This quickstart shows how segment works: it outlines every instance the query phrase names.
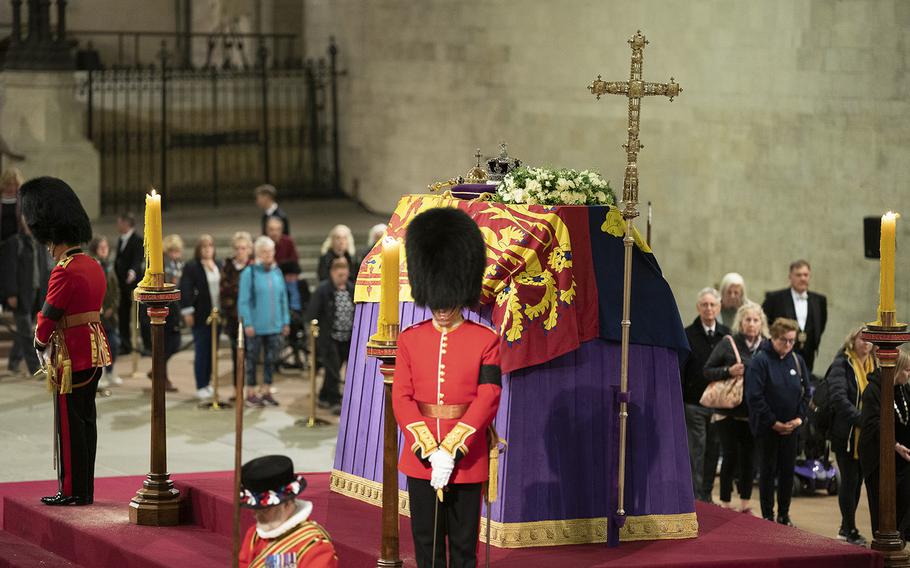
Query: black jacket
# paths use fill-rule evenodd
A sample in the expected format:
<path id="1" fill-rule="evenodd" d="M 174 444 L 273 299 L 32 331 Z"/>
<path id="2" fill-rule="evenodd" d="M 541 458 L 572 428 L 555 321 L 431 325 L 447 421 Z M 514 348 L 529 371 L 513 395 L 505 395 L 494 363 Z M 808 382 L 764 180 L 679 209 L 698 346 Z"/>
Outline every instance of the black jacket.
<path id="1" fill-rule="evenodd" d="M 287 215 L 279 206 L 271 214 L 263 213 L 261 220 L 261 232 L 264 236 L 266 233 L 266 225 L 269 217 L 277 217 L 281 219 L 283 223 L 283 234 L 290 236 L 289 227 L 289 223 Z"/>
<path id="2" fill-rule="evenodd" d="M 805 424 L 808 409 L 809 385 L 808 373 L 802 357 L 792 351 L 782 359 L 774 349 L 771 340 L 765 340 L 757 351 L 746 370 L 744 386 L 744 397 L 748 405 L 750 428 L 755 436 L 776 433 L 771 429 L 776 421 L 787 422 L 799 416 Z"/>
<path id="3" fill-rule="evenodd" d="M 879 436 L 881 407 L 881 381 L 879 372 L 875 371 L 869 375 L 869 382 L 862 396 L 862 405 L 859 442 L 859 456 L 863 474 L 866 478 L 873 473 L 877 474 L 880 463 Z M 895 442 L 910 447 L 910 422 L 906 425 L 901 423 L 896 410 L 894 419 L 895 429 Z M 904 401 L 910 408 L 910 394 L 907 390 L 908 386 L 895 386 L 894 400 L 897 406 L 904 412 Z M 910 463 L 899 456 L 895 450 L 896 472 L 898 476 L 907 475 L 910 471 Z"/>
<path id="4" fill-rule="evenodd" d="M 810 372 L 812 371 L 816 354 L 827 323 L 827 301 L 824 295 L 809 291 L 807 295 L 808 308 L 805 332 L 807 336 L 805 344 L 800 345 L 799 340 L 793 349 L 803 357 Z M 776 319 L 782 317 L 797 320 L 795 308 L 790 287 L 784 289 L 767 293 L 762 306 L 770 325 Z"/>
<path id="5" fill-rule="evenodd" d="M 184 267 L 179 286 L 181 293 L 181 308 L 185 309 L 192 306 L 194 319 L 193 327 L 207 327 L 206 320 L 212 311 L 212 300 L 209 290 L 205 270 L 200 261 L 194 260 L 186 263 Z M 216 267 L 221 274 L 221 265 L 216 260 Z"/>
<path id="6" fill-rule="evenodd" d="M 704 375 L 708 382 L 730 379 L 729 367 L 737 363 L 731 341 L 725 338 L 719 342 L 711 353 L 704 367 Z M 750 351 L 742 334 L 738 333 L 732 336 L 736 344 L 742 363 L 747 367 L 754 354 Z M 718 414 L 744 418 L 748 417 L 748 408 L 744 397 L 740 405 L 732 409 L 716 409 Z"/>
<path id="7" fill-rule="evenodd" d="M 314 292 L 307 308 L 306 317 L 306 321 L 308 322 L 314 319 L 318 320 L 320 328 L 319 335 L 317 342 L 323 344 L 331 340 L 331 335 L 334 330 L 335 310 L 335 287 L 331 280 L 325 280 L 319 284 Z M 354 286 L 351 282 L 347 282 L 346 287 L 353 301 L 354 290 Z"/>
<path id="8" fill-rule="evenodd" d="M 0 286 L 3 301 L 12 296 L 16 296 L 19 304 L 23 306 L 40 307 L 46 294 L 51 267 L 51 261 L 47 250 L 28 235 L 21 233 L 17 233 L 4 242 L 0 251 Z M 37 254 L 38 272 L 38 281 L 34 280 L 35 272 L 34 268 L 35 256 Z"/>
<path id="9" fill-rule="evenodd" d="M 832 410 L 832 420 L 830 432 L 832 447 L 835 451 L 853 451 L 854 428 L 858 426 L 861 418 L 860 404 L 860 395 L 855 372 L 842 348 L 837 353 L 826 374 L 826 379 L 828 383 L 828 402 Z"/>
<path id="10" fill-rule="evenodd" d="M 702 325 L 700 318 L 696 317 L 694 322 L 684 329 L 689 342 L 690 353 L 684 365 L 682 380 L 684 402 L 688 404 L 699 404 L 700 399 L 708 383 L 704 371 L 705 365 L 714 349 L 724 336 L 730 333 L 729 328 L 719 323 L 715 323 L 715 332 L 713 338 L 708 338 Z"/>
<path id="11" fill-rule="evenodd" d="M 121 235 L 112 245 L 116 248 L 116 257 L 114 263 L 114 267 L 115 273 L 121 286 L 121 294 L 127 294 L 134 288 L 143 277 L 145 265 L 143 241 L 142 237 L 135 231 L 129 238 L 124 248 L 121 251 L 120 246 Z M 130 284 L 126 284 L 127 274 L 130 269 L 134 270 L 136 274 L 136 279 Z"/>

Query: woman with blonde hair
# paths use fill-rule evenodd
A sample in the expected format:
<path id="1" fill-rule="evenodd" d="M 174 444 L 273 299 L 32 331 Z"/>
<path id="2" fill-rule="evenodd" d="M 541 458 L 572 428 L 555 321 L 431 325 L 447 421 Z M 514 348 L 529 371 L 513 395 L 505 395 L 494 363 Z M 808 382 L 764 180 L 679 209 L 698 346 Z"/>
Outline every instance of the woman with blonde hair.
<path id="1" fill-rule="evenodd" d="M 349 266 L 353 266 L 356 252 L 353 235 L 349 227 L 342 224 L 333 227 L 323 244 L 321 248 L 322 256 L 318 265 L 317 274 L 319 281 L 321 282 L 329 278 L 330 269 L 332 262 L 335 258 L 346 257 Z M 356 270 L 351 270 L 352 280 L 356 277 Z"/>
<path id="2" fill-rule="evenodd" d="M 872 344 L 863 340 L 861 335 L 862 327 L 857 327 L 848 334 L 841 349 L 837 353 L 826 374 L 828 389 L 828 402 L 832 415 L 829 439 L 836 456 L 840 479 L 838 498 L 842 520 L 837 538 L 863 547 L 867 541 L 858 531 L 855 521 L 856 508 L 859 502 L 862 484 L 862 472 L 858 454 L 859 426 L 861 415 L 861 404 L 863 393 L 868 384 L 869 376 L 877 367 Z"/>
<path id="3" fill-rule="evenodd" d="M 743 399 L 739 405 L 731 409 L 718 409 L 714 412 L 722 417 L 716 424 L 724 457 L 720 475 L 720 499 L 724 507 L 732 509 L 732 491 L 734 478 L 738 479 L 737 490 L 741 500 L 739 511 L 751 514 L 750 501 L 753 487 L 752 483 L 754 439 L 749 428 L 747 403 Z M 726 380 L 733 378 L 743 380 L 747 366 L 765 338 L 769 335 L 766 317 L 760 305 L 748 301 L 737 310 L 730 336 L 726 336 L 713 350 L 706 363 L 704 370 L 705 378 L 710 382 Z"/>
<path id="4" fill-rule="evenodd" d="M 905 344 L 900 347 L 894 373 L 894 413 L 896 492 L 896 521 L 903 540 L 910 536 L 910 477 L 910 393 L 907 386 L 910 381 L 910 346 Z M 880 371 L 876 370 L 869 375 L 869 382 L 863 394 L 858 447 L 862 471 L 864 478 L 869 506 L 873 534 L 878 530 L 879 502 L 881 394 L 881 382 Z"/>
<path id="5" fill-rule="evenodd" d="M 738 310 L 741 306 L 750 302 L 746 294 L 746 288 L 744 279 L 739 273 L 731 272 L 724 275 L 720 282 L 719 289 L 721 296 L 721 307 L 719 318 L 720 322 L 729 326 L 734 322 Z"/>

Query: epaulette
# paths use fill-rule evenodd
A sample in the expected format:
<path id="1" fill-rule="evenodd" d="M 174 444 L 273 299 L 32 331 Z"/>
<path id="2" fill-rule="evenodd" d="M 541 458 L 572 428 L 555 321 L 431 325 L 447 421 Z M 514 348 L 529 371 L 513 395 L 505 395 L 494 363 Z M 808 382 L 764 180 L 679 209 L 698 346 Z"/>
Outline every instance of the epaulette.
<path id="1" fill-rule="evenodd" d="M 65 269 L 69 263 L 73 260 L 74 256 L 69 256 L 65 258 L 60 260 L 56 265 L 62 268 Z"/>

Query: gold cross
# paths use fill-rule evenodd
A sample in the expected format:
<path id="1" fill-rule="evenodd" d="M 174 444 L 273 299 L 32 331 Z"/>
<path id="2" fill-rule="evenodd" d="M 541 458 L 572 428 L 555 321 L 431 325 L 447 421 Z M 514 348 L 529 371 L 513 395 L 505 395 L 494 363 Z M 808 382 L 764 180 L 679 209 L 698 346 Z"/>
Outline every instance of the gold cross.
<path id="1" fill-rule="evenodd" d="M 644 147 L 639 140 L 640 106 L 642 96 L 667 95 L 671 101 L 683 90 L 671 77 L 669 83 L 651 83 L 642 81 L 643 47 L 649 43 L 639 30 L 635 34 L 628 42 L 632 49 L 631 71 L 629 81 L 611 82 L 603 81 L 600 75 L 588 87 L 589 91 L 599 99 L 603 94 L 615 94 L 628 96 L 629 119 L 627 143 L 622 146 L 626 150 L 627 160 L 623 189 L 623 201 L 626 205 L 622 216 L 627 219 L 639 216 L 636 207 L 638 200 L 638 178 L 637 157 L 640 150 Z"/>

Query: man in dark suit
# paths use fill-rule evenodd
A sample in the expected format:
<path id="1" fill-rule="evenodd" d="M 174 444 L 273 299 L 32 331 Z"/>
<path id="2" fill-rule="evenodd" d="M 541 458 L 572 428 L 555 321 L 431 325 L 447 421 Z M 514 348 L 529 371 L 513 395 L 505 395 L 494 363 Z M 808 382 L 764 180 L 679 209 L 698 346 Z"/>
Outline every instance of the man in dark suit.
<path id="1" fill-rule="evenodd" d="M 800 328 L 794 350 L 802 356 L 811 373 L 814 361 L 827 321 L 827 301 L 825 296 L 808 290 L 811 272 L 810 264 L 805 260 L 797 260 L 791 263 L 789 271 L 790 288 L 767 293 L 762 306 L 769 323 L 780 317 L 796 320 Z"/>
<path id="2" fill-rule="evenodd" d="M 699 315 L 685 330 L 690 346 L 690 353 L 683 368 L 683 394 L 694 494 L 697 499 L 711 503 L 711 491 L 719 453 L 719 441 L 710 420 L 714 411 L 701 405 L 700 399 L 708 383 L 704 373 L 704 366 L 714 348 L 730 330 L 715 320 L 720 308 L 720 293 L 711 287 L 700 290 L 696 306 Z"/>
<path id="3" fill-rule="evenodd" d="M 122 340 L 120 354 L 127 354 L 131 352 L 132 344 L 131 312 L 133 304 L 132 294 L 143 275 L 145 266 L 143 240 L 135 231 L 135 219 L 131 212 L 119 214 L 117 222 L 117 228 L 120 235 L 117 242 L 117 253 L 114 265 L 116 275 L 120 286 L 119 325 Z"/>
<path id="4" fill-rule="evenodd" d="M 261 232 L 265 236 L 267 222 L 270 217 L 276 217 L 282 220 L 283 226 L 283 234 L 289 236 L 289 224 L 287 214 L 277 205 L 277 191 L 275 187 L 269 184 L 259 185 L 255 190 L 255 195 L 257 206 L 264 211 L 261 220 Z"/>

